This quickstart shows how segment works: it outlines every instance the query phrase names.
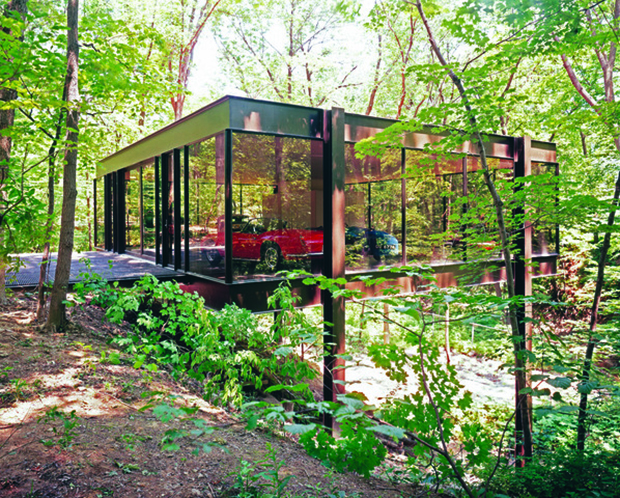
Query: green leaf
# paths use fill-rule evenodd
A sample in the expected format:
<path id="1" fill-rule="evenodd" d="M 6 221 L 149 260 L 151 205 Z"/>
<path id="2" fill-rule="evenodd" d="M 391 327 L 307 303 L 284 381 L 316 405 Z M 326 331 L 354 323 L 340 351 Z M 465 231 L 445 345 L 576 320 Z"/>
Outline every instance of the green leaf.
<path id="1" fill-rule="evenodd" d="M 289 425 L 284 425 L 284 430 L 292 434 L 304 434 L 308 432 L 312 431 L 316 429 L 316 424 L 291 424 Z"/>
<path id="2" fill-rule="evenodd" d="M 253 414 L 248 420 L 248 422 L 246 428 L 248 430 L 254 430 L 257 426 L 257 425 L 259 418 L 259 414 Z"/>
<path id="3" fill-rule="evenodd" d="M 554 377 L 556 378 L 551 378 L 546 380 L 547 383 L 552 386 L 557 388 L 566 389 L 571 386 L 572 381 L 570 378 L 566 377 Z"/>
<path id="4" fill-rule="evenodd" d="M 397 427 L 381 425 L 374 425 L 376 426 L 369 427 L 368 430 L 386 435 L 387 436 L 393 437 L 397 439 L 402 439 L 405 435 L 405 431 L 402 429 Z"/>

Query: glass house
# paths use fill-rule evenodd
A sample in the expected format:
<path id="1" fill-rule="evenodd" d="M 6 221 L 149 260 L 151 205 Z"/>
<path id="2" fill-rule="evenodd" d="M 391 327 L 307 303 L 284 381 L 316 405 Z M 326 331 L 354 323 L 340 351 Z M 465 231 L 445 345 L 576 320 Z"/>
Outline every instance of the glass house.
<path id="1" fill-rule="evenodd" d="M 463 200 L 474 192 L 478 203 L 490 202 L 480 171 L 479 156 L 468 142 L 452 157 L 434 158 L 423 151 L 425 145 L 441 139 L 430 128 L 403 136 L 401 147 L 389 150 L 382 158 L 355 156 L 354 145 L 393 124 L 392 120 L 348 113 L 338 107 L 328 110 L 227 96 L 100 161 L 95 182 L 96 245 L 100 249 L 133 255 L 176 270 L 185 288 L 201 293 L 210 307 L 219 308 L 231 301 L 255 311 L 267 311 L 267 295 L 282 281 L 281 270 L 302 270 L 331 277 L 345 277 L 352 287 L 362 285 L 350 277 L 387 272 L 395 265 L 426 263 L 435 268 L 440 286 L 457 284 L 463 262 L 482 241 L 471 245 L 453 215 L 467 207 Z M 486 135 L 485 148 L 495 175 L 510 180 L 550 171 L 557 174 L 555 145 L 522 137 Z M 532 262 L 531 271 L 523 271 L 522 279 L 554 273 L 558 249 L 557 227 L 524 221 L 520 242 L 522 259 Z M 304 306 L 324 302 L 317 288 L 294 284 Z M 487 258 L 500 264 L 480 277 L 480 283 L 502 279 L 501 257 Z M 414 290 L 411 280 L 400 276 L 398 282 L 405 292 Z M 490 230 L 487 220 L 480 220 L 481 231 Z M 380 289 L 365 289 L 372 294 Z"/>
<path id="2" fill-rule="evenodd" d="M 396 121 L 345 112 L 342 108 L 322 109 L 227 96 L 100 161 L 95 182 L 95 238 L 98 249 L 129 254 L 177 271 L 183 289 L 202 295 L 208 307 L 217 309 L 232 302 L 256 312 L 268 311 L 267 298 L 283 279 L 281 271 L 300 270 L 345 280 L 348 288 L 361 288 L 369 297 L 382 291 L 381 285 L 366 287 L 359 276 L 386 276 L 405 293 L 415 292 L 418 282 L 404 274 L 390 271 L 397 265 L 430 264 L 441 287 L 456 285 L 464 276 L 463 263 L 483 255 L 475 284 L 499 282 L 505 277 L 501 255 L 494 237 L 492 203 L 482 177 L 479 154 L 474 145 L 467 142 L 440 158 L 425 152 L 425 147 L 442 139 L 430 126 L 404 136 L 400 147 L 391 149 L 380 158 L 355 156 L 354 144 L 387 128 Z M 555 274 L 559 243 L 558 227 L 545 222 L 544 210 L 553 210 L 556 196 L 553 188 L 538 199 L 528 199 L 525 207 L 515 208 L 511 229 L 516 236 L 514 268 L 516 292 L 521 295 L 531 295 L 532 277 Z M 539 178 L 543 181 L 558 174 L 555 145 L 522 137 L 484 135 L 484 147 L 493 176 L 514 192 Z M 344 380 L 344 369 L 333 369 L 341 361 L 337 355 L 345 352 L 345 301 L 297 280 L 291 282 L 302 306 L 323 304 L 327 350 L 324 368 L 324 399 L 334 399 L 339 388 L 333 379 Z M 479 213 L 465 225 L 458 218 L 466 212 Z M 526 338 L 527 319 L 519 322 Z M 523 306 L 522 318 L 529 313 Z"/>

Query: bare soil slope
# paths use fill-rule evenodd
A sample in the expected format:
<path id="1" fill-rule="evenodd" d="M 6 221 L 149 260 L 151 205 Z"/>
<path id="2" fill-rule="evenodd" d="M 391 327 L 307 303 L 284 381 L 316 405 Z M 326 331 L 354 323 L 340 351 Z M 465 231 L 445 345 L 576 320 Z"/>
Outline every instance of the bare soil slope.
<path id="1" fill-rule="evenodd" d="M 73 312 L 71 330 L 63 334 L 47 334 L 40 331 L 35 322 L 35 303 L 26 296 L 16 296 L 8 305 L 0 309 L 0 497 L 173 497 L 177 498 L 237 496 L 232 486 L 240 472 L 242 459 L 253 464 L 265 458 L 269 442 L 277 452 L 278 460 L 286 462 L 280 470 L 281 477 L 293 475 L 285 491 L 291 494 L 322 497 L 341 490 L 349 496 L 379 497 L 418 496 L 425 494 L 421 490 L 396 488 L 387 481 L 375 478 L 367 480 L 352 474 L 334 474 L 308 455 L 294 440 L 265 431 L 246 431 L 244 422 L 223 410 L 210 405 L 191 392 L 191 388 L 176 382 L 165 371 L 152 374 L 134 369 L 129 361 L 108 344 L 109 338 L 127 331 L 103 321 L 103 310 L 91 307 Z M 179 451 L 163 452 L 160 443 L 170 428 L 182 428 L 183 422 L 161 423 L 150 410 L 140 411 L 145 403 L 143 393 L 155 391 L 178 396 L 176 403 L 199 407 L 198 416 L 217 429 L 213 433 L 196 441 L 183 440 Z M 194 443 L 206 443 L 218 445 L 209 454 L 192 455 Z M 264 469 L 257 469 L 249 473 L 253 475 Z"/>

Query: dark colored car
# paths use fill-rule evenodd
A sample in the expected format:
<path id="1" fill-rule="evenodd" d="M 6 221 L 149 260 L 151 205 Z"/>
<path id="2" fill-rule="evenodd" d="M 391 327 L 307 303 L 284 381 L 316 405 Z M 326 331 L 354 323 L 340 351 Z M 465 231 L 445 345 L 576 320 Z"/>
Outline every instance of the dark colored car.
<path id="1" fill-rule="evenodd" d="M 347 226 L 345 229 L 345 244 L 351 247 L 359 246 L 361 254 L 371 256 L 378 261 L 391 257 L 396 257 L 400 255 L 400 250 L 398 240 L 392 235 L 384 231 L 353 226 Z"/>

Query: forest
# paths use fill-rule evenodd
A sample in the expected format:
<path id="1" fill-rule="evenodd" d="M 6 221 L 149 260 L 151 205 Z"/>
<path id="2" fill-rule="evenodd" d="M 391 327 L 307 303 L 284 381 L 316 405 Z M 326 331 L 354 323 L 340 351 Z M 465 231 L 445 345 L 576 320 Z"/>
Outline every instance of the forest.
<path id="1" fill-rule="evenodd" d="M 615 96 L 615 65 L 620 29 L 620 0 L 363 0 L 0 0 L 0 470 L 0 497 L 188 496 L 260 498 L 275 497 L 620 497 L 620 246 L 615 218 L 620 196 L 620 115 Z M 347 187 L 346 225 L 346 267 L 359 275 L 317 274 L 316 265 L 292 263 L 280 249 L 234 266 L 234 278 L 279 277 L 268 299 L 269 313 L 256 314 L 234 303 L 212 311 L 200 296 L 148 274 L 130 284 L 108 281 L 83 257 L 79 283 L 68 284 L 79 254 L 102 249 L 101 208 L 109 200 L 98 188 L 98 166 L 113 154 L 227 95 L 398 120 L 370 138 L 347 144 L 342 154 L 358 176 Z M 186 146 L 185 156 L 195 182 L 184 194 L 187 240 L 210 256 L 209 276 L 223 279 L 224 269 L 210 260 L 224 239 L 222 219 L 268 223 L 265 199 L 286 194 L 293 200 L 310 198 L 317 141 L 230 133 L 235 166 L 225 195 L 220 135 Z M 154 249 L 158 235 L 158 162 L 126 172 L 126 250 Z M 531 162 L 532 176 L 513 176 L 502 161 L 486 153 L 492 137 L 529 139 L 556 151 L 553 162 Z M 331 330 L 337 326 L 317 307 L 301 308 L 295 282 L 316 288 L 343 309 L 346 350 L 339 350 Z M 281 211 L 278 218 L 306 232 L 324 230 L 323 212 Z M 28 254 L 42 255 L 39 283 L 23 289 L 13 286 Z M 406 136 L 423 131 L 436 138 L 414 152 L 398 150 Z M 459 263 L 459 286 L 439 284 L 437 265 Z M 284 157 L 290 167 L 275 186 L 266 166 Z M 362 239 L 372 232 L 392 253 L 369 252 Z M 403 292 L 396 282 L 403 275 L 416 283 L 415 292 Z M 536 274 L 526 292 L 518 286 L 518 273 Z M 333 400 L 321 389 L 324 375 L 334 380 Z M 536 261 L 540 253 L 554 258 L 553 272 Z M 462 160 L 471 173 L 460 176 L 450 169 Z"/>

